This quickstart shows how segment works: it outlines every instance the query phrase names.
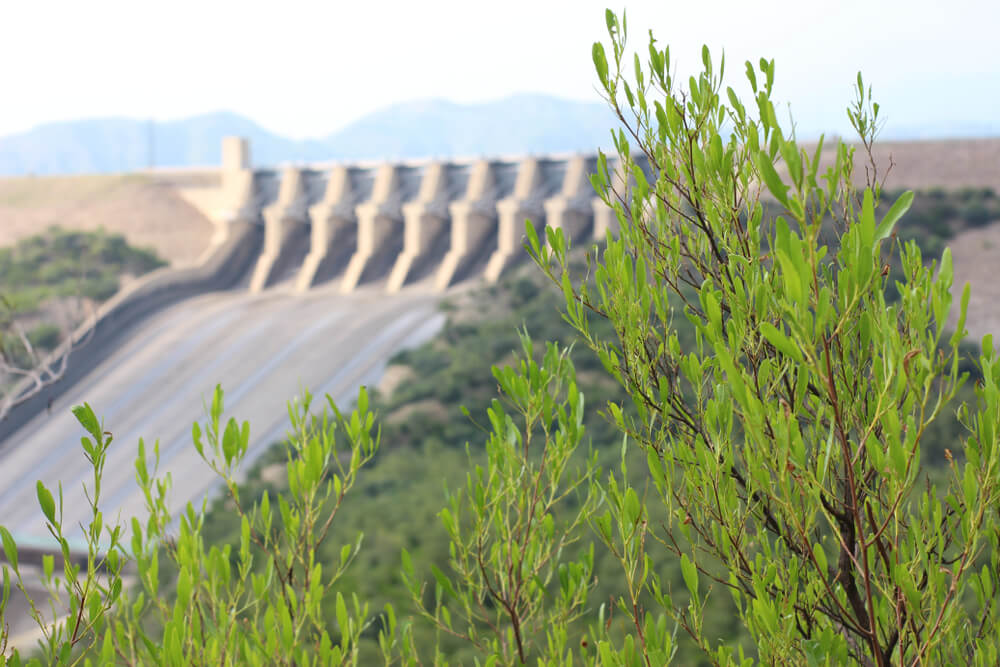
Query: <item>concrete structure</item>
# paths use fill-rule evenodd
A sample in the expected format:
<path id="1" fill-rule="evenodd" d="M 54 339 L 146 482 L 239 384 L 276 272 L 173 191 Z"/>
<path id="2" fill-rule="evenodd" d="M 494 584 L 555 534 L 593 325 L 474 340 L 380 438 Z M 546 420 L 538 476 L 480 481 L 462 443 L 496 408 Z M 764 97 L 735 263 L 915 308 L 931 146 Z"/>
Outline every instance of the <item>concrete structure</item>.
<path id="1" fill-rule="evenodd" d="M 296 258 L 297 251 L 307 249 L 309 242 L 307 195 L 302 169 L 289 168 L 284 171 L 277 200 L 262 211 L 265 225 L 263 249 L 250 282 L 250 291 L 257 292 L 274 283 Z"/>
<path id="2" fill-rule="evenodd" d="M 312 287 L 319 281 L 340 269 L 356 250 L 357 224 L 354 209 L 358 197 L 355 182 L 357 171 L 344 166 L 340 166 L 331 170 L 322 200 L 309 209 L 311 224 L 311 237 L 310 250 L 296 279 L 296 290 L 302 292 Z"/>
<path id="3" fill-rule="evenodd" d="M 543 165 L 534 157 L 525 160 L 519 165 L 517 179 L 512 193 L 497 203 L 498 222 L 496 247 L 489 259 L 484 274 L 487 281 L 494 282 L 520 257 L 522 250 L 521 245 L 525 220 L 530 220 L 537 226 L 544 222 L 544 210 L 542 204 L 547 189 L 543 171 Z"/>
<path id="4" fill-rule="evenodd" d="M 341 283 L 343 292 L 351 292 L 364 280 L 371 280 L 397 254 L 402 245 L 401 234 L 403 222 L 402 211 L 406 181 L 412 181 L 412 169 L 386 163 L 377 170 L 370 199 L 356 206 L 357 225 L 357 247 L 346 269 Z"/>
<path id="5" fill-rule="evenodd" d="M 421 186 L 416 199 L 403 205 L 404 229 L 403 250 L 396 260 L 388 280 L 387 291 L 396 292 L 407 282 L 415 277 L 422 266 L 443 252 L 435 252 L 448 237 L 448 204 L 452 194 L 452 183 L 459 174 L 458 169 L 438 162 L 425 166 Z"/>
<path id="6" fill-rule="evenodd" d="M 462 198 L 449 204 L 448 211 L 451 219 L 450 236 L 450 246 L 437 272 L 435 286 L 439 290 L 444 289 L 461 279 L 475 261 L 477 249 L 486 244 L 490 236 L 496 234 L 496 210 L 497 184 L 496 165 L 483 159 L 471 166 L 465 194 Z"/>
<path id="7" fill-rule="evenodd" d="M 224 238 L 235 223 L 252 224 L 263 230 L 263 248 L 248 285 L 254 293 L 291 278 L 296 291 L 303 292 L 334 279 L 345 294 L 367 284 L 379 284 L 390 294 L 415 281 L 427 282 L 432 289 L 443 290 L 460 281 L 472 279 L 495 281 L 523 258 L 524 220 L 529 219 L 539 228 L 546 224 L 564 229 L 574 241 L 603 237 L 617 226 L 613 212 L 595 197 L 589 178 L 596 168 L 596 156 L 528 157 L 522 159 L 288 167 L 281 171 L 249 168 L 249 148 L 243 140 L 226 139 L 220 181 L 216 187 L 184 188 L 182 193 L 219 227 Z"/>

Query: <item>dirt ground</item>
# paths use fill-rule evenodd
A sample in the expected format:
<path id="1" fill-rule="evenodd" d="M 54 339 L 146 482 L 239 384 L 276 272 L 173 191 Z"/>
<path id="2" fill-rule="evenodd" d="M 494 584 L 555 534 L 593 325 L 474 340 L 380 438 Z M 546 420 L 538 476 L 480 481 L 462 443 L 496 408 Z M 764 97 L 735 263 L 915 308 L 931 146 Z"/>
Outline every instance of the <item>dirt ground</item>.
<path id="1" fill-rule="evenodd" d="M 884 142 L 876 145 L 874 153 L 880 172 L 888 166 L 891 157 L 893 164 L 885 184 L 889 189 L 924 189 L 939 187 L 950 190 L 966 187 L 990 187 L 1000 193 L 1000 138 L 985 139 L 935 140 L 900 142 Z M 854 172 L 864 179 L 864 165 L 857 162 Z M 861 156 L 860 149 L 856 155 Z"/>
<path id="2" fill-rule="evenodd" d="M 957 319 L 957 310 L 965 283 L 970 284 L 970 297 L 966 327 L 969 332 L 970 341 L 978 343 L 986 333 L 993 333 L 995 344 L 1000 344 L 1000 283 L 997 279 L 997 272 L 1000 267 L 1000 221 L 994 221 L 991 225 L 959 234 L 949 245 L 952 251 L 954 269 L 953 298 L 953 319 Z"/>
<path id="3" fill-rule="evenodd" d="M 0 246 L 11 245 L 20 239 L 40 232 L 53 225 L 71 229 L 95 229 L 103 226 L 106 230 L 123 234 L 131 244 L 154 249 L 159 256 L 176 266 L 187 264 L 196 260 L 207 246 L 213 231 L 212 224 L 200 213 L 178 195 L 175 189 L 161 179 L 139 174 L 101 174 L 47 177 L 20 177 L 0 178 Z"/>

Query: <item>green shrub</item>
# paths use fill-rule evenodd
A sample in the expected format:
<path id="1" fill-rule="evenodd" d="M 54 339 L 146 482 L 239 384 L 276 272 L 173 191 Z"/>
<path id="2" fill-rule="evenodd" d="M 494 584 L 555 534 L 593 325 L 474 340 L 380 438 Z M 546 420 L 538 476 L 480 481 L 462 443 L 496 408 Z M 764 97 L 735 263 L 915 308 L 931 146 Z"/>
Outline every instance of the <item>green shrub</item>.
<path id="1" fill-rule="evenodd" d="M 0 248 L 0 285 L 4 286 L 5 296 L 24 310 L 32 310 L 50 297 L 85 296 L 102 302 L 118 290 L 120 276 L 124 274 L 141 275 L 166 264 L 150 251 L 130 247 L 122 236 L 109 234 L 101 230 L 90 232 L 64 230 L 53 226 L 43 234 L 23 239 L 11 248 Z"/>
<path id="2" fill-rule="evenodd" d="M 959 212 L 959 216 L 963 219 L 970 225 L 974 227 L 979 227 L 985 225 L 993 220 L 997 217 L 997 212 L 984 204 L 981 200 L 976 199 L 971 201 L 962 207 Z"/>
<path id="3" fill-rule="evenodd" d="M 61 342 L 62 336 L 62 330 L 56 325 L 49 323 L 43 323 L 36 326 L 27 333 L 30 342 L 35 348 L 43 350 L 52 350 Z"/>

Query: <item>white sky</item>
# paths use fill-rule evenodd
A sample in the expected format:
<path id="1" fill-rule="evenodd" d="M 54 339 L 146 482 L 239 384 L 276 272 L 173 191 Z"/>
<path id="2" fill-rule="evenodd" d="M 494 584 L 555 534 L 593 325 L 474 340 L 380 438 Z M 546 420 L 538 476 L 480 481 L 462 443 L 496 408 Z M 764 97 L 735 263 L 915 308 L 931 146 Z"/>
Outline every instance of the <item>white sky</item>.
<path id="1" fill-rule="evenodd" d="M 0 1 L 0 136 L 23 130 L 44 122 L 111 115 L 168 120 L 221 109 L 247 115 L 267 128 L 295 138 L 325 135 L 368 112 L 398 102 L 437 96 L 465 103 L 495 99 L 516 92 L 545 92 L 567 98 L 597 100 L 589 48 L 594 40 L 606 40 L 602 3 L 589 0 L 372 0 L 256 1 L 176 0 L 154 3 L 143 0 Z M 826 0 L 634 0 L 627 3 L 631 44 L 644 48 L 650 27 L 661 44 L 670 44 L 675 63 L 697 65 L 701 43 L 726 51 L 729 73 L 740 76 L 746 58 L 773 57 L 777 62 L 777 96 L 790 102 L 800 126 L 840 130 L 856 70 L 862 69 L 889 119 L 888 132 L 922 125 L 997 124 L 1000 105 L 1000 53 L 997 48 L 1000 8 L 998 0 Z"/>

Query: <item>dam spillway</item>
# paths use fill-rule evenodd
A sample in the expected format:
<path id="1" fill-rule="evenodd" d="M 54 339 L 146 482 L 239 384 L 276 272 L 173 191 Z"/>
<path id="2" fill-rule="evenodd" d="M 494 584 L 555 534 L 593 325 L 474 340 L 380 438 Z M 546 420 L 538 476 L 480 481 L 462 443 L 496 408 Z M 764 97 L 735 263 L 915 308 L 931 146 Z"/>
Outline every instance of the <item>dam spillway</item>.
<path id="1" fill-rule="evenodd" d="M 191 423 L 202 419 L 216 383 L 226 391 L 226 415 L 251 422 L 250 462 L 283 436 L 288 425 L 286 403 L 307 389 L 347 405 L 362 384 L 374 384 L 392 354 L 430 338 L 445 322 L 437 303 L 451 291 L 480 281 L 494 281 L 527 256 L 522 247 L 525 221 L 562 228 L 576 240 L 595 239 L 613 231 L 613 214 L 594 194 L 588 176 L 596 168 L 596 156 L 534 157 L 511 159 L 250 168 L 246 141 L 226 139 L 221 169 L 208 173 L 169 172 L 158 177 L 204 213 L 216 228 L 211 244 L 196 265 L 159 271 L 129 286 L 101 308 L 93 328 L 76 332 L 93 340 L 71 351 L 65 376 L 13 410 L 0 427 L 0 521 L 25 543 L 43 543 L 49 539 L 35 496 L 35 480 L 62 485 L 68 526 L 88 519 L 83 484 L 90 476 L 80 446 L 81 429 L 70 412 L 71 406 L 88 401 L 114 437 L 106 468 L 102 507 L 106 517 L 126 520 L 145 513 L 132 465 L 140 437 L 149 451 L 159 441 L 161 473 L 170 473 L 174 484 L 169 497 L 174 513 L 203 497 L 217 482 L 191 445 Z"/>
<path id="2" fill-rule="evenodd" d="M 173 476 L 172 509 L 179 512 L 187 501 L 196 501 L 215 483 L 215 476 L 199 458 L 191 443 L 191 422 L 203 419 L 215 385 L 221 383 L 225 392 L 226 415 L 251 422 L 250 461 L 283 436 L 288 424 L 285 404 L 308 388 L 320 397 L 328 393 L 340 404 L 349 405 L 358 386 L 375 382 L 389 357 L 399 349 L 417 344 L 434 334 L 444 321 L 432 295 L 410 292 L 389 297 L 369 289 L 347 295 L 320 289 L 293 299 L 279 290 L 262 294 L 218 292 L 188 299 L 147 318 L 96 370 L 54 402 L 51 412 L 40 414 L 11 437 L 17 440 L 6 444 L 0 469 L 0 513 L 4 524 L 17 535 L 41 539 L 47 536 L 35 498 L 35 480 L 42 479 L 51 488 L 59 480 L 64 488 L 67 526 L 88 521 L 90 512 L 82 495 L 83 483 L 92 484 L 92 474 L 80 448 L 81 430 L 69 407 L 87 400 L 115 438 L 108 453 L 102 490 L 104 511 L 109 520 L 121 511 L 122 519 L 141 514 L 143 500 L 134 479 L 134 462 L 140 437 L 147 443 L 147 452 L 159 440 L 161 470 Z"/>

